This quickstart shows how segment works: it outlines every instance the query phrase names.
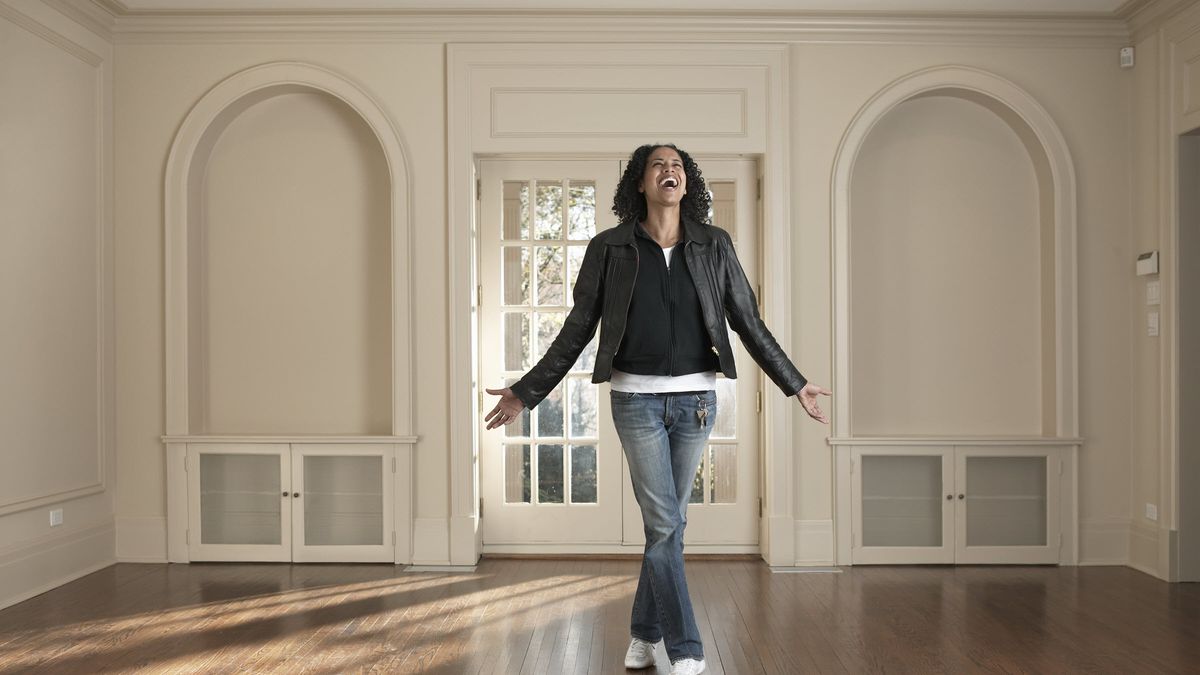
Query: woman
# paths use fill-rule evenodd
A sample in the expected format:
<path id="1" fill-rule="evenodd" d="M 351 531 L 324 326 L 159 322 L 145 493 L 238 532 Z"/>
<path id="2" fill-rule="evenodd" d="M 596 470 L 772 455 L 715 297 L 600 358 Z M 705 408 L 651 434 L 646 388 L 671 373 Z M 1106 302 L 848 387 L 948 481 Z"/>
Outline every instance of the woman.
<path id="1" fill-rule="evenodd" d="M 587 247 L 574 289 L 574 306 L 544 357 L 510 388 L 485 390 L 502 398 L 485 418 L 489 430 L 514 421 L 525 408 L 533 408 L 557 386 L 600 326 L 600 336 L 592 382 L 610 381 L 613 420 L 629 464 L 634 492 L 642 512 L 646 542 L 640 577 L 632 608 L 631 641 L 624 664 L 631 669 L 654 665 L 654 644 L 664 638 L 673 673 L 701 673 L 706 665 L 686 583 L 682 551 L 687 508 L 693 481 L 716 414 L 716 371 L 737 377 L 725 321 L 735 330 L 754 359 L 786 394 L 796 396 L 811 418 L 829 423 L 816 398 L 832 392 L 806 382 L 759 318 L 756 300 L 727 233 L 709 223 L 710 197 L 698 167 L 688 154 L 672 145 L 644 145 L 633 152 L 615 195 L 613 208 L 621 224 L 596 235 Z"/>

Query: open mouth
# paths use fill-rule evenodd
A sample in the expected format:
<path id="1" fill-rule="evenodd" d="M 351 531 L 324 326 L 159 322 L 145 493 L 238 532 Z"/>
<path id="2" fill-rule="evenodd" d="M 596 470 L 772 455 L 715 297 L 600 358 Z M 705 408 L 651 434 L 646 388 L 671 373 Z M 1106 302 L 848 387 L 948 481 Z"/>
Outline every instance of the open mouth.
<path id="1" fill-rule="evenodd" d="M 664 189 L 672 190 L 678 188 L 679 183 L 678 179 L 674 177 L 669 176 L 660 181 L 660 187 Z"/>

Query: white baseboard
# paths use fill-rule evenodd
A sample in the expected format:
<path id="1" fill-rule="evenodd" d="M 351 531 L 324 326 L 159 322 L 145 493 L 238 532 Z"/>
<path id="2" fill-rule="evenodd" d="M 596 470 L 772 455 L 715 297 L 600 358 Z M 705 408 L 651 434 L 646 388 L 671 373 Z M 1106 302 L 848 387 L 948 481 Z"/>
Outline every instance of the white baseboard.
<path id="1" fill-rule="evenodd" d="M 763 555 L 764 560 L 771 566 L 792 565 L 796 554 L 795 525 L 793 519 L 789 516 L 774 516 L 767 519 L 768 539 Z"/>
<path id="2" fill-rule="evenodd" d="M 166 517 L 146 516 L 144 517 L 120 517 L 116 519 L 116 558 L 118 562 L 157 563 L 167 563 Z"/>
<path id="3" fill-rule="evenodd" d="M 825 520 L 796 520 L 794 524 L 795 530 L 795 558 L 794 565 L 799 566 L 829 566 L 834 565 L 835 554 L 834 547 L 834 526 L 832 518 Z"/>
<path id="4" fill-rule="evenodd" d="M 450 533 L 449 555 L 451 564 L 461 566 L 472 566 L 478 562 L 479 554 L 479 540 L 477 518 L 473 515 L 460 517 L 453 517 L 449 519 Z"/>
<path id="5" fill-rule="evenodd" d="M 450 543 L 449 518 L 415 518 L 413 522 L 413 546 L 412 565 L 450 565 Z"/>
<path id="6" fill-rule="evenodd" d="M 8 549 L 0 560 L 0 608 L 11 606 L 115 563 L 115 522 L 110 518 L 93 525 L 32 540 L 25 545 Z"/>
<path id="7" fill-rule="evenodd" d="M 1107 519 L 1085 519 L 1080 522 L 1079 531 L 1080 552 L 1078 564 L 1082 566 L 1105 565 L 1128 565 L 1130 561 L 1130 519 L 1109 518 Z"/>

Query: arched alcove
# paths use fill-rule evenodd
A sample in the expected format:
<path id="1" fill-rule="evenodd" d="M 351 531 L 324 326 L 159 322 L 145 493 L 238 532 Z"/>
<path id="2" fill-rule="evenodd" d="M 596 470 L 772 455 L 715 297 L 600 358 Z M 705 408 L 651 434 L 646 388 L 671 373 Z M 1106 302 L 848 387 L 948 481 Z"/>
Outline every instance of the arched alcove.
<path id="1" fill-rule="evenodd" d="M 316 434 L 387 435 L 391 433 L 391 334 L 388 170 L 379 142 L 358 114 L 336 98 L 321 92 L 283 87 L 245 107 L 221 128 L 209 127 L 209 152 L 194 157 L 190 199 L 197 207 L 189 222 L 189 432 L 193 434 Z"/>
<path id="2" fill-rule="evenodd" d="M 207 92 L 185 118 L 168 157 L 166 176 L 167 433 L 171 436 L 228 434 L 382 436 L 411 432 L 411 340 L 409 258 L 409 175 L 401 139 L 377 103 L 345 78 L 320 67 L 296 63 L 270 63 L 236 73 Z"/>
<path id="3" fill-rule="evenodd" d="M 1009 119 L 993 99 L 948 87 L 912 96 L 890 109 L 872 129 L 859 151 L 850 182 L 850 349 L 853 360 L 849 389 L 853 436 L 928 435 L 981 436 L 1054 435 L 1054 220 L 1041 195 L 1055 190 L 1048 178 L 1046 154 L 1021 121 Z"/>
<path id="4" fill-rule="evenodd" d="M 1073 167 L 1063 138 L 1043 108 L 1011 82 L 977 69 L 949 66 L 918 71 L 887 86 L 862 108 L 845 134 L 835 163 L 833 191 L 834 251 L 835 438 L 904 435 L 958 435 L 1074 437 L 1077 432 L 1076 378 L 1075 191 Z"/>

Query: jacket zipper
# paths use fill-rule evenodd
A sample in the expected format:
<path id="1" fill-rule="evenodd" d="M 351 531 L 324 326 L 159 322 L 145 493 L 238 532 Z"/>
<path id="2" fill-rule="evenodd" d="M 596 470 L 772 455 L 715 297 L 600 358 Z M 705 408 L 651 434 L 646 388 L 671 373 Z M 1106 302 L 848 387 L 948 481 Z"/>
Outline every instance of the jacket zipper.
<path id="1" fill-rule="evenodd" d="M 624 335 L 626 331 L 629 308 L 631 304 L 633 291 L 632 286 L 626 304 L 624 312 L 625 321 L 622 325 L 622 331 L 614 348 L 613 355 L 614 359 L 622 344 Z M 634 251 L 635 265 L 635 270 L 634 283 L 636 283 L 636 278 L 640 269 L 640 256 L 636 244 L 630 244 Z"/>
<path id="2" fill-rule="evenodd" d="M 667 302 L 669 326 L 668 359 L 668 375 L 675 376 L 675 342 L 676 338 L 674 317 L 675 303 L 671 273 L 669 264 L 666 260 L 666 254 L 664 250 L 663 257 L 666 268 Z"/>

